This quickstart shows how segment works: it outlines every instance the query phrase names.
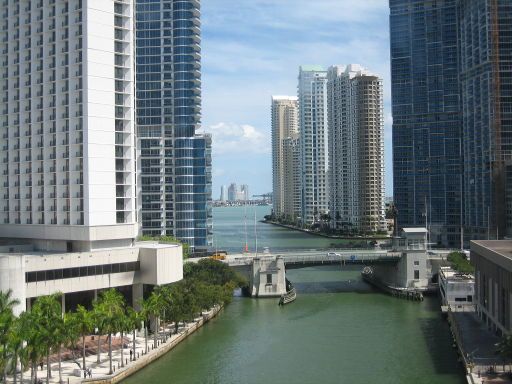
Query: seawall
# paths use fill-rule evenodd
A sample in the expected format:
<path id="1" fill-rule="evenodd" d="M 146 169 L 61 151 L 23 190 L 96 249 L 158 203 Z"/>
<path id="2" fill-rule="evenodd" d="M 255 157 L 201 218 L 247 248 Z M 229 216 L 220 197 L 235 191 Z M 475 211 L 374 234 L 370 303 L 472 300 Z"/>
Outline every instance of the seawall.
<path id="1" fill-rule="evenodd" d="M 131 363 L 127 366 L 116 371 L 113 375 L 90 379 L 84 379 L 80 382 L 90 384 L 111 384 L 118 383 L 142 369 L 161 357 L 174 348 L 181 342 L 204 325 L 206 323 L 215 317 L 221 311 L 223 307 L 214 307 L 209 313 L 205 314 L 176 337 L 170 338 L 167 342 L 162 344 L 157 348 L 142 356 L 135 362 Z"/>

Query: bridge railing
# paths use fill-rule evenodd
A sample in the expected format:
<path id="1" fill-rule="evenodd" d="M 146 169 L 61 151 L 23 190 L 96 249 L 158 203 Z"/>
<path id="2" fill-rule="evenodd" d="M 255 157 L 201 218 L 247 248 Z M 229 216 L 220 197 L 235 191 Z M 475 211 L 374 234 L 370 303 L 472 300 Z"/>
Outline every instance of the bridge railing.
<path id="1" fill-rule="evenodd" d="M 346 254 L 330 255 L 283 255 L 285 263 L 300 263 L 323 262 L 343 262 L 341 261 L 350 262 L 371 262 L 388 260 L 390 261 L 397 260 L 401 257 L 399 253 L 383 253 L 379 254 L 371 253 L 373 254 L 357 253 L 350 254 Z"/>

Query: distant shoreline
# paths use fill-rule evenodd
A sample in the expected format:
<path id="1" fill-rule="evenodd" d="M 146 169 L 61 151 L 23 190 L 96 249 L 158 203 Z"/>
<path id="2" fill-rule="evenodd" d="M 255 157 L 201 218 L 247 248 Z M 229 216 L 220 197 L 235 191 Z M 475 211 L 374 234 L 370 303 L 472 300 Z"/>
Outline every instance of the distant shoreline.
<path id="1" fill-rule="evenodd" d="M 361 241 L 384 240 L 390 239 L 390 237 L 381 235 L 380 236 L 362 237 L 347 236 L 329 235 L 324 233 L 312 231 L 305 229 L 300 228 L 291 225 L 279 223 L 274 221 L 266 220 L 260 220 L 261 224 L 262 223 L 270 224 L 305 233 L 321 237 L 332 239 L 344 240 Z"/>

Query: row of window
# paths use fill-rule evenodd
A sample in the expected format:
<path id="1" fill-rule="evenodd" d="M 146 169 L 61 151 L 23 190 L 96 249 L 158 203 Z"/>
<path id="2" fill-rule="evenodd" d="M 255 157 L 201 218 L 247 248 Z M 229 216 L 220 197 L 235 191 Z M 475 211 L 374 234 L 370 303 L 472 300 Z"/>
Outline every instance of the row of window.
<path id="1" fill-rule="evenodd" d="M 41 271 L 31 272 L 26 272 L 25 277 L 27 283 L 47 281 L 72 278 L 93 276 L 116 273 L 131 272 L 140 270 L 140 261 L 135 262 L 119 263 L 100 265 L 59 269 Z"/>

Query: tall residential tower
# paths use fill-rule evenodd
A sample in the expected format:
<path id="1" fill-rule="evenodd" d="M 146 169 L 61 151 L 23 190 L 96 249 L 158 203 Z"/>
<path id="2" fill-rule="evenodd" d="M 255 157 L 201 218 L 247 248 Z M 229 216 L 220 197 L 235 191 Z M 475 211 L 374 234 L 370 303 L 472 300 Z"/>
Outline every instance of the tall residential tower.
<path id="1" fill-rule="evenodd" d="M 302 223 L 309 226 L 318 221 L 321 215 L 328 212 L 328 130 L 327 105 L 327 71 L 317 66 L 301 66 L 299 70 L 298 97 L 299 109 L 300 145 L 301 189 L 301 213 Z"/>
<path id="2" fill-rule="evenodd" d="M 329 209 L 333 230 L 354 230 L 366 232 L 374 232 L 385 229 L 384 216 L 384 135 L 383 112 L 383 87 L 381 78 L 356 64 L 352 64 L 346 67 L 334 66 L 329 68 L 327 87 L 328 91 L 329 159 L 329 179 L 330 193 Z"/>
<path id="3" fill-rule="evenodd" d="M 200 0 L 136 0 L 136 70 L 138 147 L 140 151 L 139 169 L 140 173 L 140 198 L 142 233 L 153 236 L 170 235 L 186 242 L 195 250 L 205 249 L 211 242 L 211 138 L 207 135 L 200 135 L 196 133 L 200 126 L 201 93 L 200 34 Z"/>
<path id="4" fill-rule="evenodd" d="M 89 306 L 101 290 L 116 287 L 130 303 L 136 305 L 143 296 L 144 287 L 172 283 L 182 278 L 182 246 L 135 243 L 138 232 L 136 201 L 135 154 L 133 0 L 44 0 L 22 1 L 0 1 L 0 85 L 3 91 L 0 100 L 0 249 L 0 291 L 12 290 L 13 296 L 20 303 L 15 307 L 16 314 L 30 308 L 35 298 L 59 292 L 63 311 L 72 310 L 79 304 Z"/>
<path id="5" fill-rule="evenodd" d="M 298 157 L 298 106 L 297 97 L 287 96 L 273 96 L 271 108 L 272 122 L 272 159 L 273 181 L 273 205 L 274 213 L 279 217 L 284 217 L 293 220 L 300 216 L 300 196 L 300 175 Z"/>

